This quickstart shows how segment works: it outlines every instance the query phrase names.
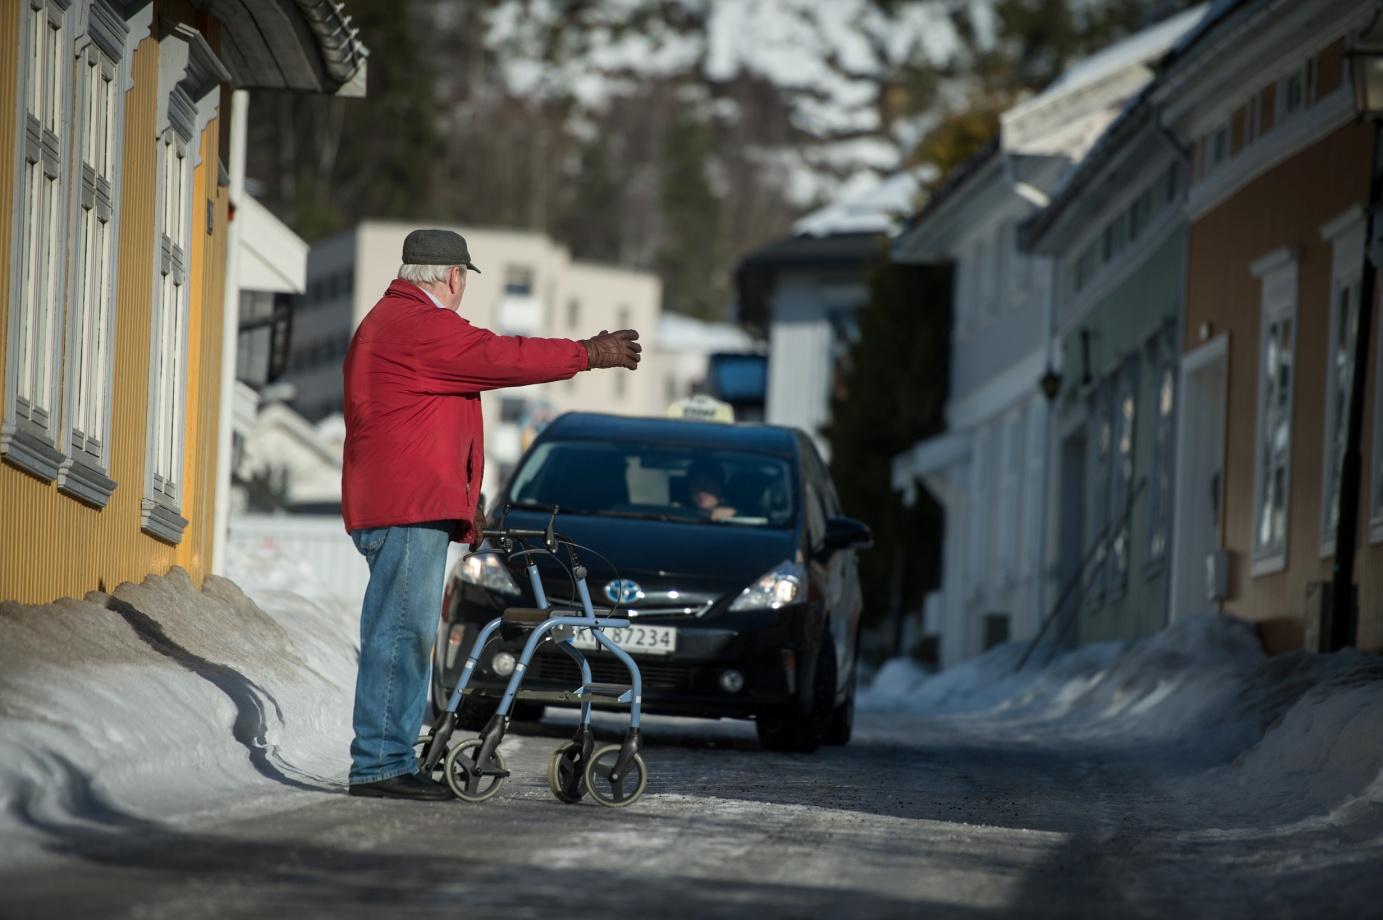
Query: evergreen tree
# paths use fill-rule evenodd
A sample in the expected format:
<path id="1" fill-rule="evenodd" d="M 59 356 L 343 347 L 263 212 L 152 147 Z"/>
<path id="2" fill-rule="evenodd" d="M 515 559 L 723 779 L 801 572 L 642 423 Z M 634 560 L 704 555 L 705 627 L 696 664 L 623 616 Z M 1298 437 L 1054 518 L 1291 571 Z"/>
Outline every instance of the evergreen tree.
<path id="1" fill-rule="evenodd" d="M 885 243 L 871 271 L 869 303 L 859 312 L 859 338 L 850 349 L 843 378 L 832 402 L 832 420 L 823 431 L 831 446 L 831 470 L 846 512 L 865 520 L 874 531 L 875 549 L 861 555 L 860 570 L 867 624 L 879 625 L 900 610 L 916 609 L 927 592 L 939 583 L 943 513 L 925 489 L 919 489 L 916 505 L 907 509 L 892 487 L 891 465 L 894 457 L 920 440 L 942 432 L 949 370 L 950 315 L 950 270 L 942 267 L 901 265 L 891 262 Z"/>
<path id="2" fill-rule="evenodd" d="M 669 309 L 706 319 L 722 319 L 729 299 L 729 279 L 720 235 L 721 201 L 710 180 L 715 138 L 709 123 L 689 106 L 677 107 L 662 139 L 662 177 L 659 202 L 664 227 L 663 242 L 658 255 L 658 268 L 664 282 L 664 305 Z"/>

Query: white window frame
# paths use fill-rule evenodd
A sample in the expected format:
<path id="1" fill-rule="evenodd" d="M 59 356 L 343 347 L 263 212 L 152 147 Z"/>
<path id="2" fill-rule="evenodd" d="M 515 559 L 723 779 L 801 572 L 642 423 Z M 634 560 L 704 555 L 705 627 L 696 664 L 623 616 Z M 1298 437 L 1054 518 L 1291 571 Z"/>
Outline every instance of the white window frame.
<path id="1" fill-rule="evenodd" d="M 152 268 L 153 281 L 144 493 L 141 503 L 141 530 L 172 545 L 179 542 L 189 522 L 181 515 L 187 376 L 189 305 L 188 276 L 194 208 L 195 174 L 199 159 L 199 137 L 216 113 L 220 85 L 231 78 L 198 31 L 185 24 L 172 24 L 159 35 L 159 95 L 155 249 Z"/>
<path id="2" fill-rule="evenodd" d="M 1315 98 L 1317 80 L 1317 57 L 1312 55 L 1278 79 L 1275 95 L 1275 113 L 1274 126 L 1280 125 L 1298 117 L 1313 105 Z M 1293 80 L 1300 80 L 1301 96 L 1299 106 L 1289 111 L 1287 107 L 1287 93 L 1288 83 Z"/>
<path id="3" fill-rule="evenodd" d="M 1113 377 L 1106 377 L 1092 390 L 1087 418 L 1088 432 L 1087 438 L 1086 531 L 1090 539 L 1100 538 L 1093 548 L 1084 603 L 1087 609 L 1100 607 L 1105 602 L 1108 583 L 1109 551 L 1112 535 L 1109 527 L 1112 516 L 1110 499 L 1114 472 L 1114 416 L 1116 401 Z"/>
<path id="4" fill-rule="evenodd" d="M 19 83 L 17 91 L 15 206 L 12 222 L 11 278 L 6 356 L 5 404 L 0 429 L 0 452 L 7 461 L 50 483 L 57 476 L 66 457 L 61 450 L 60 395 L 66 272 L 61 267 L 66 255 L 71 109 L 71 53 L 74 15 L 67 0 L 24 0 L 22 7 Z"/>
<path id="5" fill-rule="evenodd" d="M 77 108 L 73 136 L 75 186 L 71 204 L 72 251 L 67 318 L 67 372 L 64 376 L 64 441 L 67 457 L 57 484 L 63 492 L 99 508 L 107 503 L 117 484 L 109 477 L 113 382 L 113 364 L 119 224 L 119 196 L 125 96 L 129 87 L 130 28 L 105 0 L 93 0 L 84 7 L 85 24 L 75 52 Z"/>
<path id="6" fill-rule="evenodd" d="M 1152 370 L 1151 388 L 1153 417 L 1147 529 L 1146 538 L 1146 568 L 1150 576 L 1160 573 L 1168 560 L 1172 535 L 1175 494 L 1176 432 L 1180 397 L 1179 386 L 1180 380 L 1174 325 L 1169 323 L 1148 342 L 1149 365 Z"/>
<path id="7" fill-rule="evenodd" d="M 1251 535 L 1252 553 L 1251 576 L 1257 577 L 1283 571 L 1286 567 L 1290 529 L 1292 422 L 1296 384 L 1295 347 L 1298 329 L 1299 265 L 1297 252 L 1284 248 L 1268 254 L 1253 263 L 1251 273 L 1260 280 L 1262 289 L 1260 335 L 1256 375 L 1257 383 L 1257 421 L 1254 448 L 1253 530 Z M 1265 375 L 1270 326 L 1284 321 L 1290 322 L 1290 332 L 1283 357 L 1289 375 L 1279 412 L 1286 425 L 1286 443 L 1273 469 L 1265 469 L 1264 461 L 1270 409 Z M 1263 541 L 1263 491 L 1281 472 L 1281 530 L 1267 541 Z"/>
<path id="8" fill-rule="evenodd" d="M 1320 553 L 1323 558 L 1334 555 L 1341 469 L 1348 421 L 1348 403 L 1352 387 L 1353 361 L 1356 340 L 1365 226 L 1362 208 L 1356 205 L 1321 228 L 1322 239 L 1332 245 L 1333 252 L 1324 398 L 1320 519 Z M 1336 335 L 1343 328 L 1348 329 L 1343 358 L 1348 367 L 1342 369 L 1335 351 Z"/>
<path id="9" fill-rule="evenodd" d="M 1125 511 L 1130 508 L 1136 484 L 1138 406 L 1140 371 L 1138 357 L 1136 353 L 1128 358 L 1110 378 L 1113 395 L 1111 422 L 1114 441 L 1111 448 L 1109 488 L 1108 533 L 1110 551 L 1106 564 L 1107 580 L 1107 601 L 1121 600 L 1127 595 L 1132 567 L 1133 535 L 1132 513 L 1125 517 Z"/>

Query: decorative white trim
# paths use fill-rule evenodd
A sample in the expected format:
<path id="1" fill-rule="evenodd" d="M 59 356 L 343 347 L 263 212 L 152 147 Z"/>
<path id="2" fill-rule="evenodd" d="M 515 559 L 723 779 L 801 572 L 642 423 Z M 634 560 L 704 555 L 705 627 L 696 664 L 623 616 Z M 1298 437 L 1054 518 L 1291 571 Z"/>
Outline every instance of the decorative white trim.
<path id="1" fill-rule="evenodd" d="M 1249 272 L 1254 277 L 1260 279 L 1267 274 L 1299 260 L 1298 250 L 1294 247 L 1286 246 L 1274 250 L 1262 256 L 1250 263 Z"/>

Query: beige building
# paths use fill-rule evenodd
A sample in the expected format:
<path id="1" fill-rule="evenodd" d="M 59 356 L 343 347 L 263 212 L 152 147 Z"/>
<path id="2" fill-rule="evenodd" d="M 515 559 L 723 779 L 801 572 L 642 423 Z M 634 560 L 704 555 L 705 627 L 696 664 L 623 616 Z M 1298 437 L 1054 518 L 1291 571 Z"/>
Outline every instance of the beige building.
<path id="1" fill-rule="evenodd" d="M 671 399 L 686 395 L 672 375 L 671 362 L 657 353 L 662 284 L 654 274 L 573 260 L 568 250 L 542 233 L 454 225 L 466 239 L 473 259 L 482 272 L 469 274 L 461 314 L 473 323 L 503 334 L 581 338 L 607 330 L 632 327 L 640 330 L 646 357 L 636 379 L 624 370 L 600 375 L 581 374 L 570 380 L 485 394 L 483 401 L 487 424 L 487 493 L 491 495 L 511 470 L 534 433 L 548 419 L 575 408 L 633 415 L 662 415 Z M 293 357 L 284 379 L 297 389 L 292 403 L 306 418 L 316 421 L 341 411 L 343 402 L 342 365 L 352 332 L 396 276 L 404 237 L 418 224 L 372 220 L 313 245 L 308 258 L 307 290 L 294 315 Z"/>

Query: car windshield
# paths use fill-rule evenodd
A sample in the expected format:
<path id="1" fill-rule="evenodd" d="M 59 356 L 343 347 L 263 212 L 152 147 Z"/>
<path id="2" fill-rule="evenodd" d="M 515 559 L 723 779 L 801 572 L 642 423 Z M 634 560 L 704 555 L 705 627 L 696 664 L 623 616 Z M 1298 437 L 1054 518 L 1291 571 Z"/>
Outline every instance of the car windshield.
<path id="1" fill-rule="evenodd" d="M 509 499 L 517 508 L 527 504 L 557 505 L 567 513 L 721 525 L 782 528 L 791 526 L 796 514 L 790 463 L 784 458 L 754 452 L 618 441 L 551 440 L 536 446 L 513 476 Z"/>

